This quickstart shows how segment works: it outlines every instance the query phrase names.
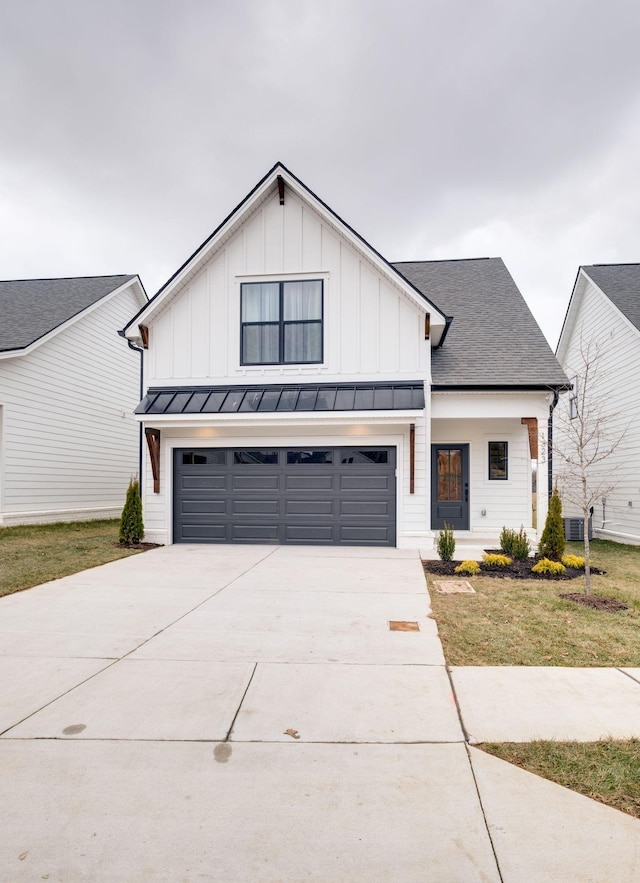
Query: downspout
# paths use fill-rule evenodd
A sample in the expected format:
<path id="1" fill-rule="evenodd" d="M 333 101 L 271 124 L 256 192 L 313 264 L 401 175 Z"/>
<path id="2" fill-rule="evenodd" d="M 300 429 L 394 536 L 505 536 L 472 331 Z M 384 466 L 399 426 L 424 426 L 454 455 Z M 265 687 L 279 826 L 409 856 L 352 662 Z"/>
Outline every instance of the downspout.
<path id="1" fill-rule="evenodd" d="M 125 338 L 130 349 L 140 354 L 139 387 L 139 402 L 144 397 L 143 388 L 143 355 L 144 351 L 142 347 L 137 347 L 131 340 L 127 339 L 123 330 L 119 330 L 118 333 L 121 337 Z M 142 422 L 139 422 L 139 434 L 138 448 L 139 446 L 138 457 L 138 481 L 142 483 L 142 477 L 143 427 Z"/>
<path id="2" fill-rule="evenodd" d="M 548 429 L 548 497 L 551 498 L 553 491 L 553 413 L 559 401 L 559 390 L 554 390 L 553 400 L 549 408 Z"/>

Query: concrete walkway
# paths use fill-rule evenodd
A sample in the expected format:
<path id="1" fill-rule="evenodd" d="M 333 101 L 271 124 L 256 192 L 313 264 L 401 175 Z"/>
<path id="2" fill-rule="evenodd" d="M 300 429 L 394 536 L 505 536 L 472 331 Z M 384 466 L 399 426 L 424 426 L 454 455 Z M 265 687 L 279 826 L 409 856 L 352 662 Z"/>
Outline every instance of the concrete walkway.
<path id="1" fill-rule="evenodd" d="M 7 880 L 102 881 L 384 881 L 508 881 L 630 881 L 640 878 L 640 822 L 490 757 L 469 743 L 484 738 L 518 738 L 562 711 L 566 695 L 578 696 L 585 687 L 563 669 L 541 689 L 540 673 L 531 683 L 500 669 L 446 669 L 417 552 L 400 550 L 233 546 L 177 546 L 155 550 L 0 599 L 0 798 L 5 809 L 0 847 L 0 877 Z M 640 721 L 639 672 L 596 672 L 599 702 L 618 692 L 627 714 L 612 706 L 611 722 L 628 734 Z M 556 732 L 571 731 L 571 715 Z"/>

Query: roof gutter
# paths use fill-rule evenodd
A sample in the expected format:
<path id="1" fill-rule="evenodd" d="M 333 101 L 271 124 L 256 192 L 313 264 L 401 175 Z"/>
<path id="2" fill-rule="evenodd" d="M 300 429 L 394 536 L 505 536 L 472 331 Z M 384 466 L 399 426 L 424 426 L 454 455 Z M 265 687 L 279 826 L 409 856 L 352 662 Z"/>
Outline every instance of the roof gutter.
<path id="1" fill-rule="evenodd" d="M 133 351 L 139 353 L 140 357 L 139 378 L 139 402 L 143 397 L 144 393 L 143 376 L 143 356 L 144 350 L 140 347 L 136 346 L 131 340 L 126 337 L 125 331 L 122 329 L 117 332 L 119 336 L 126 340 L 129 348 Z M 138 436 L 138 479 L 141 485 L 142 477 L 143 425 L 140 421 Z"/>
<path id="2" fill-rule="evenodd" d="M 553 400 L 549 408 L 548 429 L 548 457 L 548 497 L 551 498 L 553 491 L 553 413 L 559 401 L 559 392 L 556 388 L 553 395 Z"/>

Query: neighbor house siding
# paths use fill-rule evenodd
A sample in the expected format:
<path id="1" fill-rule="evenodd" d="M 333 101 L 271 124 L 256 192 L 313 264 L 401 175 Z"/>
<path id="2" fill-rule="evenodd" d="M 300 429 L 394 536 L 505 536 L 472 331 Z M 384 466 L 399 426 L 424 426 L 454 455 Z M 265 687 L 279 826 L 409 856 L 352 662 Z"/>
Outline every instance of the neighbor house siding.
<path id="1" fill-rule="evenodd" d="M 580 295 L 572 307 L 571 326 L 565 329 L 560 360 L 569 378 L 580 372 L 580 349 L 590 344 L 593 357 L 597 346 L 597 369 L 592 391 L 610 415 L 605 425 L 607 435 L 611 440 L 622 439 L 619 447 L 600 467 L 617 487 L 606 495 L 604 507 L 600 498 L 594 507 L 593 527 L 604 536 L 616 535 L 620 538 L 640 542 L 640 408 L 638 402 L 638 389 L 640 385 L 640 333 L 590 281 L 586 280 L 576 292 Z M 567 418 L 570 397 L 566 395 L 561 399 L 554 425 L 555 439 L 558 445 L 563 445 L 563 423 Z M 579 514 L 576 506 L 565 502 L 566 514 Z M 556 458 L 556 474 L 561 475 L 562 467 L 560 459 Z"/>
<path id="2" fill-rule="evenodd" d="M 115 295 L 28 354 L 0 361 L 0 402 L 3 414 L 2 476 L 0 507 L 2 522 L 6 524 L 30 521 L 45 521 L 116 515 L 121 510 L 129 478 L 138 471 L 138 427 L 131 413 L 139 398 L 139 358 L 117 334 L 140 304 L 130 287 Z"/>
<path id="3" fill-rule="evenodd" d="M 373 378 L 428 379 L 430 350 L 424 338 L 424 311 L 384 278 L 325 221 L 288 190 L 284 206 L 280 206 L 276 194 L 261 205 L 238 233 L 227 240 L 199 273 L 189 280 L 184 289 L 150 322 L 150 342 L 146 377 L 148 385 L 221 383 L 282 382 Z M 322 365 L 296 366 L 240 366 L 240 284 L 266 275 L 274 279 L 303 277 L 324 279 L 324 359 Z"/>

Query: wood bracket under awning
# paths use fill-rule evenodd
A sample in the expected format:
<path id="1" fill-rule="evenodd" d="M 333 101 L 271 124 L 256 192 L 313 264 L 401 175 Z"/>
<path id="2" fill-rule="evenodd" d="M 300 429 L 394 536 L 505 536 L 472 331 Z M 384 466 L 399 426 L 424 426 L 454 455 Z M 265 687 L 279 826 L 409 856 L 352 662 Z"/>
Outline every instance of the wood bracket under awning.
<path id="1" fill-rule="evenodd" d="M 278 175 L 277 178 L 278 189 L 279 199 L 279 204 L 284 206 L 285 200 L 285 185 L 284 180 L 282 176 Z"/>
<path id="2" fill-rule="evenodd" d="M 528 427 L 528 431 L 530 454 L 531 459 L 538 460 L 538 420 L 534 417 L 523 417 L 520 422 Z"/>
<path id="3" fill-rule="evenodd" d="M 153 487 L 154 493 L 160 493 L 160 429 L 145 428 L 145 433 L 151 464 L 153 480 Z"/>

